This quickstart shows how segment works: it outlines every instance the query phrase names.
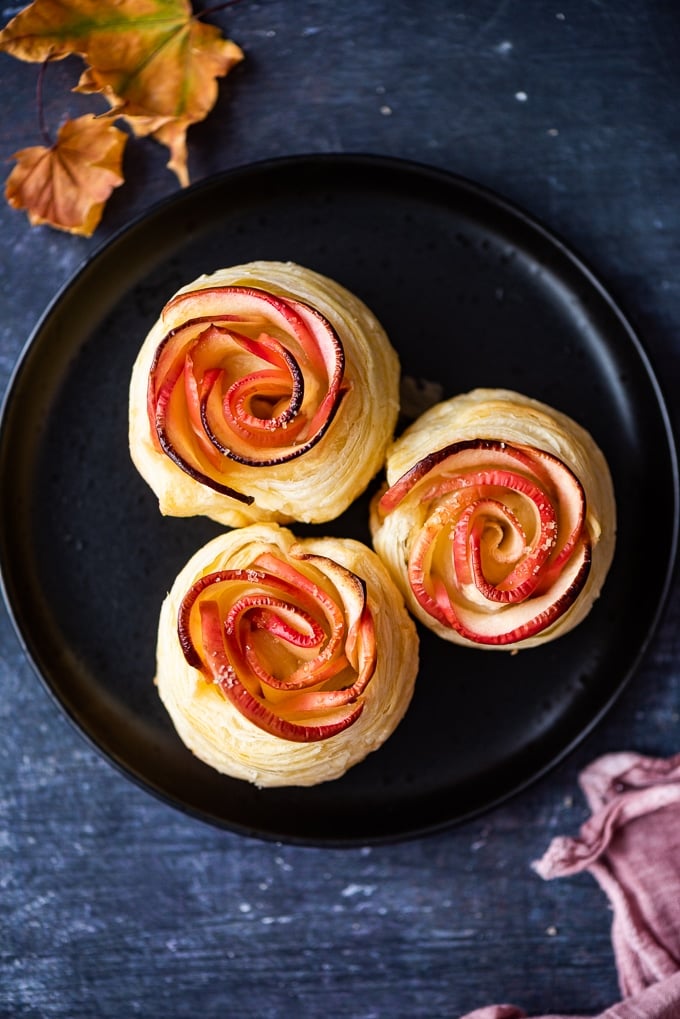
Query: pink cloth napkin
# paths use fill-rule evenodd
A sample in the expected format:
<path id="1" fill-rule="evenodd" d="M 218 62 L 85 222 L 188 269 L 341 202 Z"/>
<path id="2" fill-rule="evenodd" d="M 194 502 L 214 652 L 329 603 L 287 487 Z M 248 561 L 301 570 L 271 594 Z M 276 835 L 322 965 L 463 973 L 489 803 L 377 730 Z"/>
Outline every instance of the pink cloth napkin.
<path id="1" fill-rule="evenodd" d="M 680 753 L 668 759 L 647 758 L 633 753 L 614 753 L 598 759 L 581 773 L 580 783 L 592 813 L 576 838 L 557 837 L 534 867 L 543 878 L 550 879 L 588 870 L 606 893 L 613 911 L 612 942 L 622 999 L 594 1019 L 680 1019 Z M 474 1011 L 461 1019 L 526 1019 L 526 1013 L 513 1005 L 492 1005 Z M 549 1015 L 539 1019 L 587 1019 L 583 1017 Z"/>

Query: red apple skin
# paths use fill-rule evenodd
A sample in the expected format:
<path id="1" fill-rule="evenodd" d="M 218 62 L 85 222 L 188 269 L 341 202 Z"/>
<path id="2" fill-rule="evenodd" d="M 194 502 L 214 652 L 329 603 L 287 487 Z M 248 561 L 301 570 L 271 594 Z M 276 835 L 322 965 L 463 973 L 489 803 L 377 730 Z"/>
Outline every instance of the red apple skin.
<path id="1" fill-rule="evenodd" d="M 345 358 L 342 343 L 335 329 L 317 310 L 302 303 L 252 287 L 224 286 L 196 290 L 175 296 L 166 306 L 163 315 L 182 313 L 186 316 L 184 323 L 170 330 L 156 348 L 149 374 L 147 410 L 151 440 L 157 450 L 168 456 L 181 470 L 198 483 L 249 505 L 254 498 L 228 484 L 229 461 L 246 467 L 271 468 L 304 456 L 322 440 L 351 388 L 345 379 Z M 185 379 L 186 420 L 176 421 L 170 399 L 184 371 L 193 372 L 195 346 L 212 342 L 221 333 L 224 351 L 231 344 L 251 354 L 256 365 L 272 364 L 270 373 L 259 367 L 222 394 L 216 387 L 221 386 L 222 370 L 202 366 L 201 382 Z M 254 390 L 258 375 L 266 376 L 269 386 L 277 370 L 281 374 L 283 388 L 290 391 L 288 406 L 272 419 L 238 413 L 245 406 L 239 394 Z M 305 370 L 324 380 L 318 405 L 302 412 L 305 389 L 303 369 L 297 358 L 296 349 L 306 364 Z M 266 332 L 269 322 L 290 337 L 294 351 Z M 225 302 L 229 309 L 223 313 L 205 314 L 206 304 L 217 300 Z M 245 325 L 264 330 L 257 338 L 246 335 L 242 330 Z"/>
<path id="2" fill-rule="evenodd" d="M 323 741 L 353 725 L 364 709 L 362 696 L 374 673 L 377 659 L 373 619 L 367 604 L 365 584 L 354 574 L 325 557 L 301 554 L 296 558 L 313 570 L 320 569 L 330 575 L 345 599 L 340 607 L 310 576 L 274 555 L 266 553 L 257 557 L 250 568 L 218 571 L 199 577 L 186 593 L 179 607 L 177 623 L 178 639 L 188 665 L 200 671 L 206 681 L 214 684 L 244 717 L 273 736 L 296 742 Z M 301 662 L 285 679 L 273 677 L 257 659 L 255 633 L 264 629 L 289 647 L 317 652 L 315 657 Z M 355 680 L 339 688 L 324 689 L 324 684 L 346 670 L 353 670 Z M 262 684 L 290 695 L 274 702 L 265 700 Z M 222 609 L 221 601 L 227 589 L 229 598 Z"/>
<path id="3" fill-rule="evenodd" d="M 414 537 L 408 554 L 407 573 L 410 590 L 420 608 L 444 628 L 451 629 L 473 644 L 502 646 L 518 644 L 541 633 L 556 622 L 575 602 L 586 583 L 591 563 L 591 543 L 585 524 L 586 514 L 584 489 L 572 471 L 553 454 L 495 439 L 475 439 L 451 444 L 419 460 L 380 496 L 376 510 L 383 519 L 410 499 L 425 507 L 425 520 Z M 537 526 L 531 546 L 525 547 L 515 566 L 500 581 L 492 583 L 485 578 L 480 554 L 485 511 L 496 527 L 501 518 L 507 534 L 525 534 L 513 512 L 506 508 L 497 492 L 505 489 L 533 504 Z M 441 576 L 430 576 L 429 557 L 435 544 L 448 530 L 455 578 L 462 590 L 449 590 Z M 468 600 L 461 587 L 470 586 L 489 603 L 488 613 Z M 513 607 L 512 625 L 504 624 L 504 613 Z M 554 601 L 545 601 L 552 587 L 555 591 Z M 518 623 L 521 608 L 526 608 L 526 617 Z"/>

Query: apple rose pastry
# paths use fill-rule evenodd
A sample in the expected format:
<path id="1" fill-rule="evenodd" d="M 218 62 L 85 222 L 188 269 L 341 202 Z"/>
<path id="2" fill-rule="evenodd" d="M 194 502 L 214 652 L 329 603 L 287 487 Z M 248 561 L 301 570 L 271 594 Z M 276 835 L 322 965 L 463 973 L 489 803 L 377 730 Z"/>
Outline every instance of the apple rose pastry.
<path id="1" fill-rule="evenodd" d="M 587 431 L 564 414 L 528 397 L 507 390 L 479 389 L 435 405 L 414 422 L 393 445 L 387 457 L 387 486 L 371 503 L 371 527 L 374 546 L 401 589 L 412 612 L 426 626 L 449 641 L 470 646 L 513 649 L 541 644 L 568 632 L 587 615 L 600 592 L 612 560 L 615 542 L 616 510 L 612 481 L 604 456 Z"/>
<path id="2" fill-rule="evenodd" d="M 230 527 L 262 520 L 321 522 L 336 518 L 359 495 L 382 466 L 398 415 L 399 361 L 382 327 L 364 303 L 336 282 L 292 263 L 260 261 L 223 269 L 185 286 L 168 302 L 144 342 L 133 367 L 129 403 L 129 441 L 133 463 L 157 495 L 161 512 L 173 516 L 206 515 Z"/>
<path id="3" fill-rule="evenodd" d="M 157 688 L 182 741 L 203 761 L 223 773 L 261 786 L 310 785 L 338 777 L 385 741 L 399 723 L 411 699 L 418 663 L 418 641 L 415 626 L 393 581 L 373 550 L 352 539 L 312 538 L 297 540 L 288 529 L 262 522 L 223 534 L 200 549 L 179 573 L 161 609 L 157 648 Z"/>

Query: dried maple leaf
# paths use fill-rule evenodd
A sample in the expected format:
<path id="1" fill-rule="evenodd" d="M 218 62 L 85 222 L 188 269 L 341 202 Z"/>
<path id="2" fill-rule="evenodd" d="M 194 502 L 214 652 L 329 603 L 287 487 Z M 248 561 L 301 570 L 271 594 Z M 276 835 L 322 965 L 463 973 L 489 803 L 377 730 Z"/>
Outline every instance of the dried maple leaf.
<path id="1" fill-rule="evenodd" d="M 114 188 L 123 183 L 122 156 L 128 136 L 109 122 L 87 114 L 62 125 L 55 145 L 28 147 L 15 154 L 17 162 L 7 181 L 5 191 L 7 200 L 13 208 L 26 209 L 32 225 L 46 224 L 78 235 L 91 236 L 100 221 L 104 206 Z"/>
<path id="2" fill-rule="evenodd" d="M 112 115 L 126 117 L 136 135 L 151 134 L 171 150 L 170 165 L 183 185 L 189 182 L 186 161 L 186 132 L 189 126 L 205 118 L 217 100 L 217 78 L 226 75 L 244 56 L 239 46 L 223 37 L 218 28 L 199 21 L 188 0 L 35 0 L 0 32 L 0 49 L 29 62 L 63 58 L 70 53 L 82 54 L 88 65 L 75 91 L 103 93 L 112 108 Z"/>

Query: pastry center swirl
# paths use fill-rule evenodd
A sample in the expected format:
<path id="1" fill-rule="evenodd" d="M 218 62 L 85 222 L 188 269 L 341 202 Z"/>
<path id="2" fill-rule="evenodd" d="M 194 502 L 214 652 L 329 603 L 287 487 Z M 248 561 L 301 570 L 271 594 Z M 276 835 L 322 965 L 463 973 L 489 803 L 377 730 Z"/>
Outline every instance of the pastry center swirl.
<path id="1" fill-rule="evenodd" d="M 247 502 L 249 496 L 229 486 L 229 476 L 234 464 L 250 467 L 264 467 L 287 462 L 306 453 L 324 436 L 348 389 L 343 346 L 332 325 L 315 309 L 296 300 L 253 287 L 227 286 L 192 290 L 181 294 L 168 303 L 163 315 L 181 323 L 170 329 L 157 347 L 148 378 L 147 410 L 153 443 L 188 474 L 213 489 Z"/>
<path id="2" fill-rule="evenodd" d="M 373 618 L 367 603 L 364 584 L 355 574 L 326 557 L 301 554 L 294 564 L 272 552 L 262 552 L 247 569 L 227 569 L 204 574 L 185 594 L 178 615 L 178 636 L 186 660 L 248 719 L 265 731 L 293 741 L 308 742 L 325 739 L 353 724 L 364 709 L 362 696 L 376 669 L 376 650 Z"/>
<path id="3" fill-rule="evenodd" d="M 586 524 L 585 498 L 582 486 L 569 467 L 553 455 L 539 449 L 482 438 L 453 444 L 421 460 L 384 493 L 379 504 L 383 518 L 391 513 L 410 512 L 414 521 L 407 565 L 409 585 L 419 605 L 436 621 L 479 644 L 508 644 L 545 630 L 567 610 L 585 583 L 590 565 L 590 540 Z"/>

